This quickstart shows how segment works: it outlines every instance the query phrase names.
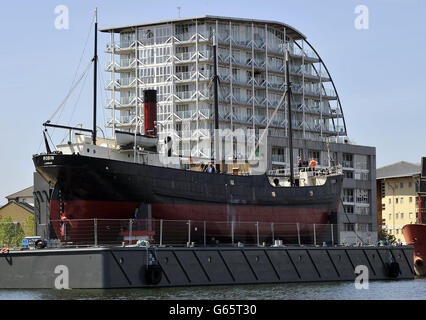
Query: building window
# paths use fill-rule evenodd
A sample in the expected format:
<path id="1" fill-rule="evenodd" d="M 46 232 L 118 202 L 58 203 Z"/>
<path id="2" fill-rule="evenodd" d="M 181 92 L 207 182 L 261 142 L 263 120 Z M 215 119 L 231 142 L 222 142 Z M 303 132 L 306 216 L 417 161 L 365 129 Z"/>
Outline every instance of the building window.
<path id="1" fill-rule="evenodd" d="M 353 223 L 344 223 L 344 231 L 354 231 L 355 229 L 355 224 Z"/>
<path id="2" fill-rule="evenodd" d="M 359 223 L 357 226 L 357 230 L 363 232 L 367 232 L 372 230 L 372 226 L 371 224 L 363 223 Z"/>
<path id="3" fill-rule="evenodd" d="M 396 229 L 396 234 L 399 234 L 399 229 Z"/>
<path id="4" fill-rule="evenodd" d="M 359 189 L 357 189 L 356 192 L 356 202 L 359 203 L 369 204 L 369 190 Z"/>
<path id="5" fill-rule="evenodd" d="M 344 171 L 344 177 L 349 179 L 353 179 L 353 171 Z"/>
<path id="6" fill-rule="evenodd" d="M 409 214 L 409 218 L 412 219 L 413 217 L 413 213 L 411 211 Z"/>
<path id="7" fill-rule="evenodd" d="M 392 218 L 392 214 L 389 214 L 389 220 L 393 219 Z"/>
<path id="8" fill-rule="evenodd" d="M 356 209 L 356 214 L 361 215 L 369 215 L 370 211 L 370 208 L 368 207 L 363 207 L 357 206 Z"/>
<path id="9" fill-rule="evenodd" d="M 396 213 L 395 218 L 396 219 L 398 219 L 399 215 L 400 214 Z"/>
<path id="10" fill-rule="evenodd" d="M 400 182 L 400 188 L 403 188 L 404 185 L 403 182 Z"/>
<path id="11" fill-rule="evenodd" d="M 404 213 L 401 213 L 401 219 L 404 219 Z"/>
<path id="12" fill-rule="evenodd" d="M 412 197 L 409 197 L 409 203 L 412 203 Z"/>
<path id="13" fill-rule="evenodd" d="M 399 187 L 398 183 L 395 183 L 395 189 L 398 189 L 398 185 Z"/>
<path id="14" fill-rule="evenodd" d="M 344 205 L 344 212 L 348 214 L 353 214 L 354 212 L 354 206 L 346 205 Z"/>
<path id="15" fill-rule="evenodd" d="M 391 200 L 393 199 L 389 198 L 389 202 L 388 200 L 389 204 L 391 204 Z"/>
<path id="16" fill-rule="evenodd" d="M 408 187 L 411 188 L 412 188 L 412 182 L 411 181 L 408 183 Z"/>
<path id="17" fill-rule="evenodd" d="M 280 162 L 284 163 L 285 161 L 285 152 L 284 148 L 280 147 L 272 147 L 272 161 L 275 162 Z"/>
<path id="18" fill-rule="evenodd" d="M 344 189 L 343 192 L 343 201 L 346 202 L 354 202 L 354 197 L 353 192 L 354 194 L 353 190 L 354 191 L 353 189 Z"/>
<path id="19" fill-rule="evenodd" d="M 382 210 L 385 210 L 385 205 L 386 204 L 382 203 Z"/>
<path id="20" fill-rule="evenodd" d="M 352 168 L 353 168 L 353 155 L 351 154 L 343 154 L 343 167 Z"/>
<path id="21" fill-rule="evenodd" d="M 398 204 L 398 198 L 396 198 L 395 201 L 396 204 Z"/>
<path id="22" fill-rule="evenodd" d="M 402 196 L 401 198 L 401 204 L 405 203 L 404 202 L 404 198 Z"/>

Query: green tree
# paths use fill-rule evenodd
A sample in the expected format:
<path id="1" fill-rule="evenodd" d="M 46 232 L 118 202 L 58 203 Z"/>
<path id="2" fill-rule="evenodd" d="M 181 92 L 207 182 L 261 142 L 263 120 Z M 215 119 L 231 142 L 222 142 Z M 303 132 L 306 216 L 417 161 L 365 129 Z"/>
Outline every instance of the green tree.
<path id="1" fill-rule="evenodd" d="M 34 236 L 35 234 L 35 227 L 34 216 L 30 215 L 29 214 L 22 225 L 22 228 L 25 235 L 25 237 L 30 236 Z"/>
<path id="2" fill-rule="evenodd" d="M 25 236 L 20 224 L 18 222 L 14 222 L 11 217 L 9 217 L 0 219 L 0 247 L 21 247 L 22 240 Z"/>
<path id="3" fill-rule="evenodd" d="M 394 235 L 392 235 L 384 228 L 383 227 L 379 233 L 378 232 L 378 237 L 379 241 L 385 241 L 389 244 L 396 244 L 397 241 Z"/>

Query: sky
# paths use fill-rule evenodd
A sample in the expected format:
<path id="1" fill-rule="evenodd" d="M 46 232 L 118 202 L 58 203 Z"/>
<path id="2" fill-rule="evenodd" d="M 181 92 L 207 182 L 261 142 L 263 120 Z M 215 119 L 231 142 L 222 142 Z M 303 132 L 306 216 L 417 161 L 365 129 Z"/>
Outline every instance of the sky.
<path id="1" fill-rule="evenodd" d="M 0 27 L 3 33 L 0 48 L 0 110 L 1 114 L 0 137 L 0 204 L 6 203 L 5 196 L 32 185 L 34 167 L 31 155 L 45 151 L 42 143 L 42 123 L 49 119 L 67 95 L 75 78 L 79 78 L 93 55 L 93 38 L 90 31 L 94 8 L 98 6 L 99 28 L 178 18 L 178 6 L 182 17 L 213 15 L 280 21 L 295 28 L 304 34 L 323 59 L 335 83 L 341 101 L 350 140 L 356 144 L 376 147 L 376 162 L 379 167 L 403 160 L 418 163 L 426 153 L 424 134 L 424 116 L 426 109 L 426 40 L 426 0 L 265 0 L 261 1 L 241 0 L 163 0 L 159 1 L 131 0 L 74 1 L 56 0 L 3 1 L 0 13 Z M 71 95 L 61 113 L 56 114 L 55 121 L 66 125 L 91 127 L 93 76 L 89 73 Z M 103 126 L 108 115 L 103 106 L 108 93 L 102 89 L 102 84 L 110 77 L 103 69 L 109 56 L 103 51 L 110 35 L 99 32 L 99 68 L 98 123 Z M 54 9 L 62 5 L 68 9 L 69 29 L 57 29 L 54 24 L 60 14 Z M 368 8 L 368 26 L 363 22 L 364 29 L 356 28 L 360 13 L 355 10 L 360 4 Z M 65 132 L 57 130 L 51 133 L 53 142 L 57 144 L 63 139 Z"/>

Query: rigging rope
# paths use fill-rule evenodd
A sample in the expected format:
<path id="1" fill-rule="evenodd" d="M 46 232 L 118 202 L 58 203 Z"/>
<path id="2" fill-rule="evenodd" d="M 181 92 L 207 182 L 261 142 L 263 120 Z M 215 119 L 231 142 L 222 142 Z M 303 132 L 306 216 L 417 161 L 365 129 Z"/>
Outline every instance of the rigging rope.
<path id="1" fill-rule="evenodd" d="M 73 86 L 72 86 L 70 90 L 62 102 L 53 114 L 49 119 L 48 121 L 51 121 L 60 109 L 63 107 L 73 91 L 84 77 L 85 75 L 88 71 L 93 61 L 90 61 L 87 66 L 83 73 Z"/>
<path id="2" fill-rule="evenodd" d="M 258 140 L 258 142 L 253 151 L 251 155 L 251 159 L 253 157 L 257 149 L 265 134 L 268 130 L 270 124 L 278 111 L 279 108 L 283 102 L 287 94 L 287 89 L 286 89 L 281 98 L 270 118 L 264 130 Z M 254 114 L 253 116 L 255 116 Z"/>

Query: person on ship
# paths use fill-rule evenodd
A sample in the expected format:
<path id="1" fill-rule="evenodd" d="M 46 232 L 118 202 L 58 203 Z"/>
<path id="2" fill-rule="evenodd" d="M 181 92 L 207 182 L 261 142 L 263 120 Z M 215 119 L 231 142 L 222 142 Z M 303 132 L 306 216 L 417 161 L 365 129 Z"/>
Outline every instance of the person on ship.
<path id="1" fill-rule="evenodd" d="M 317 164 L 315 159 L 313 157 L 312 160 L 310 162 L 310 167 L 312 171 L 315 171 L 316 165 Z"/>
<path id="2" fill-rule="evenodd" d="M 302 160 L 300 156 L 298 158 L 297 164 L 298 162 L 298 168 L 301 168 L 302 166 Z"/>

